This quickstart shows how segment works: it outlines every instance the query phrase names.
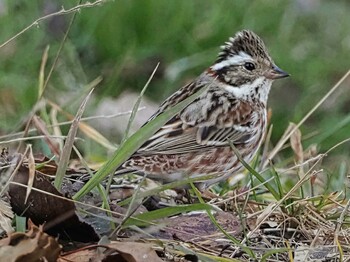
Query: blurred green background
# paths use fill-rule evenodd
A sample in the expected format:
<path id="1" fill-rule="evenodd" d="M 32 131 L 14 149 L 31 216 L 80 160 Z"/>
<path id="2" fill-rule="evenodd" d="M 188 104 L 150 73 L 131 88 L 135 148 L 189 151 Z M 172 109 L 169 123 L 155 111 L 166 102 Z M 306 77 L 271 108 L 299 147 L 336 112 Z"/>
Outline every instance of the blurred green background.
<path id="1" fill-rule="evenodd" d="M 221 45 L 238 30 L 251 29 L 263 38 L 273 58 L 278 66 L 290 73 L 293 77 L 275 82 L 271 92 L 269 105 L 272 109 L 272 122 L 274 126 L 272 141 L 277 142 L 290 121 L 298 122 L 350 68 L 350 2 L 346 0 L 328 1 L 307 0 L 291 1 L 268 0 L 264 1 L 209 1 L 122 0 L 106 2 L 92 8 L 83 8 L 77 14 L 55 70 L 44 95 L 59 103 L 74 114 L 86 91 L 84 86 L 100 75 L 103 79 L 96 90 L 94 104 L 103 103 L 105 97 L 117 97 L 124 90 L 140 91 L 159 61 L 161 65 L 145 95 L 159 103 L 182 85 L 198 75 L 214 61 Z M 44 49 L 50 45 L 47 72 L 53 61 L 72 14 L 68 14 L 43 21 L 0 49 L 0 134 L 6 134 L 18 130 L 20 120 L 27 116 L 37 99 L 39 69 Z M 305 141 L 305 147 L 316 142 L 322 152 L 350 135 L 350 78 L 341 86 L 302 127 L 302 134 L 309 138 Z M 0 2 L 1 44 L 40 17 L 64 8 L 68 9 L 76 5 L 77 1 L 27 1 L 9 0 Z M 348 164 L 350 145 L 343 145 L 338 151 L 342 159 Z"/>

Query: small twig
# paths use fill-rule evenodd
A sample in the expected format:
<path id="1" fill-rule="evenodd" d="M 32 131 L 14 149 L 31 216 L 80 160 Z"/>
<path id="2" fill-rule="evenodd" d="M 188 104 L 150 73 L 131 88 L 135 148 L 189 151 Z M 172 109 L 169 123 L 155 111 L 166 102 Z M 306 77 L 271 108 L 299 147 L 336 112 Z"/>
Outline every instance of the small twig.
<path id="1" fill-rule="evenodd" d="M 44 83 L 42 87 L 41 93 L 39 99 L 43 96 L 44 92 L 45 91 L 52 74 L 57 64 L 58 60 L 63 48 L 69 33 L 75 19 L 76 15 L 77 12 L 74 12 L 72 17 L 69 23 L 67 30 L 66 30 L 62 40 L 61 39 L 60 45 L 57 52 L 52 65 L 46 78 Z M 77 6 L 76 7 L 81 5 L 82 0 L 79 0 L 79 2 Z M 62 10 L 64 10 L 63 8 Z"/>
<path id="2" fill-rule="evenodd" d="M 83 4 L 78 5 L 66 10 L 62 7 L 60 11 L 49 14 L 41 17 L 37 19 L 29 25 L 16 34 L 12 37 L 0 45 L 0 49 L 1 48 L 5 46 L 11 42 L 30 29 L 35 26 L 37 26 L 40 22 L 56 16 L 59 16 L 68 14 L 78 12 L 83 8 L 90 8 L 101 4 L 107 0 L 98 0 L 92 3 L 88 2 Z"/>
<path id="3" fill-rule="evenodd" d="M 100 119 L 109 119 L 127 115 L 131 114 L 131 111 L 127 111 L 123 112 L 109 115 L 102 115 L 90 116 L 81 118 L 81 121 L 79 122 L 91 121 L 89 120 Z M 68 121 L 64 121 L 56 124 L 48 125 L 47 124 L 47 128 L 57 127 L 59 126 L 70 125 L 75 120 L 72 120 Z M 23 135 L 24 131 L 0 136 L 0 140 Z M 28 133 L 36 132 L 35 131 L 37 130 L 34 128 L 30 129 L 29 128 Z M 139 110 L 140 111 L 146 108 L 144 107 L 140 107 Z M 65 137 L 64 135 L 64 137 L 62 136 L 64 139 Z M 5 143 L 7 142 L 6 140 Z"/>
<path id="4" fill-rule="evenodd" d="M 48 136 L 42 135 L 38 135 L 40 136 L 24 137 L 17 138 L 10 140 L 4 141 L 0 141 L 0 145 L 2 145 L 16 142 L 20 142 L 29 140 L 40 139 L 47 138 Z M 51 135 L 48 137 L 53 138 L 55 138 L 62 139 L 62 140 L 67 138 L 67 136 L 57 136 Z M 74 139 L 79 140 L 77 139 L 84 140 L 82 139 L 77 137 Z"/>
<path id="5" fill-rule="evenodd" d="M 320 159 L 321 158 L 325 157 L 325 154 L 318 154 L 317 156 L 310 158 L 309 159 L 305 161 L 294 165 L 294 166 L 284 169 L 281 170 L 280 174 L 282 174 L 292 170 L 300 168 L 304 166 Z"/>

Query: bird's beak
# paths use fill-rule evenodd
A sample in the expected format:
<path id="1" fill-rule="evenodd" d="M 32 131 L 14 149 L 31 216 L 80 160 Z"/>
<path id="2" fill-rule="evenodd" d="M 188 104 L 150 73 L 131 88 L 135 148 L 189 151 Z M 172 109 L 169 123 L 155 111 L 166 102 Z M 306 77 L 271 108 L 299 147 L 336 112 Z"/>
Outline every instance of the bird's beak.
<path id="1" fill-rule="evenodd" d="M 275 65 L 273 65 L 272 69 L 271 69 L 265 73 L 265 77 L 269 79 L 276 80 L 274 79 L 284 78 L 289 76 L 290 75 Z"/>

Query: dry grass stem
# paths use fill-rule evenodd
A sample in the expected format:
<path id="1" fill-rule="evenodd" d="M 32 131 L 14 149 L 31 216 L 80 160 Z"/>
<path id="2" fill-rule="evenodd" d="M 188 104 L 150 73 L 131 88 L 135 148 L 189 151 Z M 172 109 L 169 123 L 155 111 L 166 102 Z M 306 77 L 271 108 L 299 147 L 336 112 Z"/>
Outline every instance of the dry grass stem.
<path id="1" fill-rule="evenodd" d="M 69 9 L 65 10 L 64 7 L 59 11 L 41 17 L 37 19 L 29 25 L 16 34 L 12 37 L 0 45 L 0 49 L 14 40 L 33 27 L 38 27 L 39 23 L 43 21 L 51 18 L 57 16 L 65 15 L 67 14 L 79 12 L 81 9 L 94 7 L 99 5 L 107 1 L 105 0 L 98 0 L 92 3 L 88 2 L 83 4 L 77 5 Z"/>

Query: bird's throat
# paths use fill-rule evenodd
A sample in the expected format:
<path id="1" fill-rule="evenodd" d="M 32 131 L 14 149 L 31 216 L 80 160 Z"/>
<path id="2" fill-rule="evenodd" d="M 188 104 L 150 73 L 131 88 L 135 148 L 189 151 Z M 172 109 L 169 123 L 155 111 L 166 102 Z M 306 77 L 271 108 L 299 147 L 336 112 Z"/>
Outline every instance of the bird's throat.
<path id="1" fill-rule="evenodd" d="M 267 79 L 263 77 L 259 77 L 261 78 L 258 78 L 252 82 L 244 84 L 238 87 L 239 86 L 233 86 L 228 84 L 224 84 L 223 88 L 228 92 L 234 96 L 241 99 L 248 100 L 252 100 L 257 99 L 264 103 L 265 105 L 267 102 L 268 96 L 272 82 Z"/>

